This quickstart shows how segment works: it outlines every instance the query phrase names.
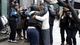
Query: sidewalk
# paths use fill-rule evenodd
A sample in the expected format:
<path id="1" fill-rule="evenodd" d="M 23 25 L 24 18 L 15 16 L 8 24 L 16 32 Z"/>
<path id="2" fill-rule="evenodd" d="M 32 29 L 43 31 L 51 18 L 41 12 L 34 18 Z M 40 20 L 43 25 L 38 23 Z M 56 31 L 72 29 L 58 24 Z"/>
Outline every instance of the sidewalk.
<path id="1" fill-rule="evenodd" d="M 53 33 L 53 45 L 60 45 L 61 43 L 60 30 L 59 25 L 59 21 L 55 20 L 54 22 Z M 0 42 L 0 45 L 31 45 L 27 42 L 24 42 L 24 40 L 22 40 L 17 43 L 10 43 L 6 40 L 7 41 Z M 80 45 L 80 39 L 78 33 L 79 33 L 78 31 L 76 36 L 77 40 L 77 45 Z M 66 35 L 66 33 L 64 34 Z M 65 36 L 65 37 L 66 37 L 67 36 Z M 65 41 L 65 43 L 66 43 L 66 42 Z"/>
<path id="2" fill-rule="evenodd" d="M 55 20 L 54 22 L 53 33 L 53 45 L 60 45 L 61 44 L 61 40 L 60 31 L 59 25 L 59 21 Z M 77 45 L 80 45 L 80 42 L 79 33 L 78 31 L 76 37 L 77 41 Z M 65 33 L 65 39 L 66 37 L 66 31 Z M 66 43 L 66 42 L 65 41 L 65 43 Z"/>

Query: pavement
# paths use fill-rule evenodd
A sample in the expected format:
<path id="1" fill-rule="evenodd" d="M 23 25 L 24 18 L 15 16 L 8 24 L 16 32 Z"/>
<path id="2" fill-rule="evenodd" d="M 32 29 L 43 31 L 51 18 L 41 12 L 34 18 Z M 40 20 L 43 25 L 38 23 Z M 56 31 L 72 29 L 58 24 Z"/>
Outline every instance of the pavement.
<path id="1" fill-rule="evenodd" d="M 0 42 L 0 45 L 30 45 L 30 43 L 26 42 L 24 42 L 24 40 L 19 41 L 16 43 L 11 43 L 6 40 L 7 41 Z"/>
<path id="2" fill-rule="evenodd" d="M 61 39 L 60 36 L 61 38 L 60 34 L 59 21 L 57 20 L 54 21 L 53 34 L 53 45 L 60 45 L 61 43 Z M 16 43 L 10 43 L 6 40 L 7 41 L 0 42 L 0 45 L 30 45 L 30 43 L 28 42 L 24 42 L 24 40 L 21 40 Z M 77 45 L 80 45 L 80 42 L 79 44 L 80 40 L 78 32 L 79 33 L 78 31 L 76 37 L 77 41 Z M 66 36 L 66 31 L 65 33 L 65 38 Z M 65 41 L 65 43 L 66 43 L 66 42 Z"/>
<path id="3" fill-rule="evenodd" d="M 60 45 L 61 43 L 61 38 L 60 34 L 59 21 L 57 20 L 54 21 L 53 34 L 53 45 Z M 79 32 L 77 32 L 76 37 L 77 41 L 76 39 L 77 42 L 77 45 L 80 45 L 80 43 Z M 65 33 L 65 39 L 66 37 L 66 31 Z M 66 42 L 65 43 L 66 45 Z"/>

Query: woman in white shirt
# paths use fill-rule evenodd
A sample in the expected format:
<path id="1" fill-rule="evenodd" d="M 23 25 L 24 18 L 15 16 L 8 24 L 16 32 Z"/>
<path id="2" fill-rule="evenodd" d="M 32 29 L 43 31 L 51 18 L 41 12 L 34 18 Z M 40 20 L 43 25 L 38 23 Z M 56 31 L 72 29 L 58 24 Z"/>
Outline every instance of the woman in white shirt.
<path id="1" fill-rule="evenodd" d="M 47 12 L 42 16 L 34 15 L 33 18 L 38 19 L 36 20 L 42 21 L 41 34 L 41 38 L 42 36 L 41 40 L 42 39 L 44 45 L 50 45 L 50 36 L 49 23 L 49 12 L 50 11 L 46 10 Z"/>

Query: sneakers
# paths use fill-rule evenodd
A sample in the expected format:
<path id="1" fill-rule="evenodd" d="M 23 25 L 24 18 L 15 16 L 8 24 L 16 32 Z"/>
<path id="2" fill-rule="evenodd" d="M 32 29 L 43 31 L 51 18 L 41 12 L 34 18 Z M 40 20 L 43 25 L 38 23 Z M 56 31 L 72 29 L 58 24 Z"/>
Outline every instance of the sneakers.
<path id="1" fill-rule="evenodd" d="M 17 39 L 19 40 L 23 40 L 25 38 L 20 37 L 22 38 Z"/>
<path id="2" fill-rule="evenodd" d="M 27 39 L 26 38 L 24 42 L 31 42 Z"/>
<path id="3" fill-rule="evenodd" d="M 8 40 L 8 42 L 11 42 L 11 40 Z"/>
<path id="4" fill-rule="evenodd" d="M 16 38 L 17 41 L 25 39 L 22 37 L 18 38 Z"/>
<path id="5" fill-rule="evenodd" d="M 18 43 L 17 42 L 16 40 L 8 40 L 8 42 L 14 43 Z"/>
<path id="6" fill-rule="evenodd" d="M 17 43 L 17 41 L 16 40 L 12 40 L 11 43 Z"/>

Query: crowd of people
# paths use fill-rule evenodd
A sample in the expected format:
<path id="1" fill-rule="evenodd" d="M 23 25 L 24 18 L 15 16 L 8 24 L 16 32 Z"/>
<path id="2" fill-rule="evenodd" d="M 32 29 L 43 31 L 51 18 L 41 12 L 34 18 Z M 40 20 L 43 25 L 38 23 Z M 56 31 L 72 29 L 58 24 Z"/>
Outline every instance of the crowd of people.
<path id="1" fill-rule="evenodd" d="M 15 40 L 16 34 L 17 32 L 17 37 L 20 39 L 22 39 L 22 37 L 26 40 L 30 42 L 30 45 L 53 45 L 53 36 L 52 32 L 53 34 L 54 19 L 60 20 L 60 27 L 61 41 L 61 45 L 64 45 L 64 41 L 66 40 L 66 45 L 77 45 L 76 42 L 77 42 L 76 40 L 76 36 L 77 30 L 80 30 L 78 29 L 77 28 L 77 20 L 76 20 L 77 18 L 75 13 L 73 9 L 70 7 L 72 5 L 68 6 L 67 4 L 69 3 L 65 3 L 59 0 L 54 0 L 54 2 L 53 2 L 49 0 L 44 0 L 44 4 L 43 2 L 40 2 L 40 4 L 32 4 L 29 8 L 25 9 L 22 7 L 24 6 L 22 6 L 15 0 L 14 0 L 9 4 L 11 4 L 10 7 L 9 22 L 9 23 L 11 30 L 10 36 L 8 41 L 11 42 L 17 42 L 16 38 Z M 36 28 L 36 30 L 30 29 L 32 30 L 28 30 L 28 26 L 32 26 Z M 67 36 L 66 37 L 65 39 L 64 31 L 66 31 Z M 25 35 L 25 33 L 26 35 L 25 30 L 27 33 L 27 39 Z M 22 35 L 21 31 L 22 32 L 23 30 L 23 37 Z"/>

